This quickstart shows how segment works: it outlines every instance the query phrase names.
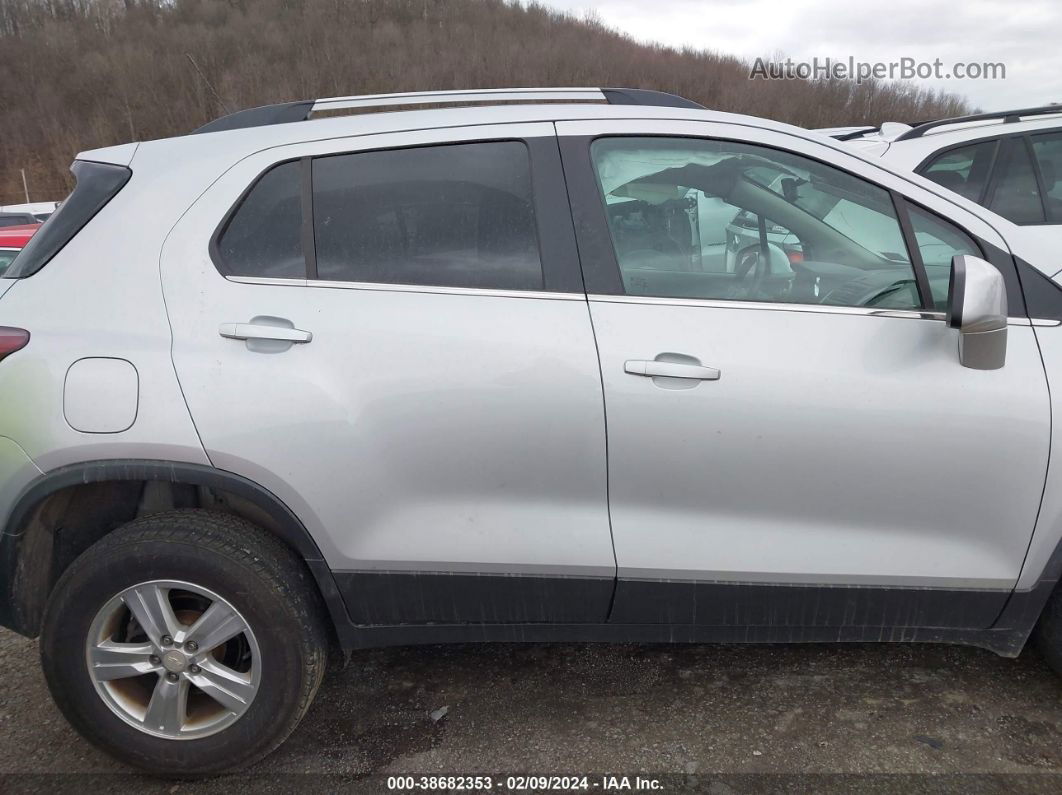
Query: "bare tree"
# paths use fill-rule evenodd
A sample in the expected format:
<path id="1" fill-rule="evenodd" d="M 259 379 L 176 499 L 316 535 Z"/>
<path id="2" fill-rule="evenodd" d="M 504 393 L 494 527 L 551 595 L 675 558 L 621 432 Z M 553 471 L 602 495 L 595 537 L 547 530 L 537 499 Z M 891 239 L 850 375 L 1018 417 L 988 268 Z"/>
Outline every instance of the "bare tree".
<path id="1" fill-rule="evenodd" d="M 67 166 L 78 151 L 127 141 L 182 134 L 231 109 L 316 96 L 451 88 L 547 85 L 631 86 L 672 91 L 717 109 L 769 117 L 809 127 L 932 118 L 969 110 L 960 98 L 908 85 L 833 81 L 750 81 L 750 62 L 720 53 L 639 44 L 603 24 L 597 16 L 574 17 L 532 2 L 526 5 L 502 0 L 0 0 L 0 152 L 0 202 L 14 202 L 22 195 L 20 170 L 25 167 L 35 199 L 61 198 L 71 186 Z"/>

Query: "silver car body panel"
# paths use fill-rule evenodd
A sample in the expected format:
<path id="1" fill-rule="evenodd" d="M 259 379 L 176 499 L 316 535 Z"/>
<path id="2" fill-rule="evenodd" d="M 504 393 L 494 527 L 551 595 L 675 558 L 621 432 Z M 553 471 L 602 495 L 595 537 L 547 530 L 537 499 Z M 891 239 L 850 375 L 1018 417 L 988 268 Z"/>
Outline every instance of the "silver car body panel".
<path id="1" fill-rule="evenodd" d="M 271 280 L 266 284 L 224 279 L 207 253 L 210 236 L 248 184 L 271 164 L 294 157 L 441 142 L 553 136 L 552 124 L 526 124 L 360 137 L 281 147 L 245 158 L 219 179 L 175 226 L 161 258 L 163 281 L 174 337 L 173 360 L 211 463 L 255 480 L 297 509 L 333 569 L 548 573 L 613 576 L 614 561 L 607 515 L 604 417 L 594 340 L 584 295 L 392 285 Z M 245 322 L 255 316 L 282 317 L 313 333 L 312 342 L 275 354 L 261 354 L 218 334 L 219 323 Z"/>
<path id="2" fill-rule="evenodd" d="M 609 430 L 610 507 L 620 577 L 676 577 L 725 581 L 838 583 L 986 589 L 1011 588 L 1016 582 L 1034 526 L 1047 458 L 1050 421 L 1046 386 L 1032 328 L 1012 328 L 1005 377 L 992 380 L 957 364 L 957 333 L 938 320 L 803 311 L 797 312 L 592 297 L 590 304 L 602 360 Z M 690 390 L 664 389 L 623 372 L 627 357 L 651 358 L 663 352 L 682 353 L 721 371 L 719 382 L 700 382 Z"/>
<path id="3" fill-rule="evenodd" d="M 32 345 L 0 365 L 0 466 L 14 486 L 0 490 L 0 512 L 10 513 L 15 496 L 38 474 L 89 461 L 132 458 L 206 465 L 242 475 L 275 495 L 299 518 L 333 571 L 384 571 L 591 577 L 988 590 L 1032 589 L 1062 534 L 1062 469 L 1047 464 L 1054 425 L 1044 372 L 1062 372 L 1062 330 L 1012 317 L 1006 367 L 996 371 L 968 371 L 957 362 L 957 335 L 936 315 L 590 295 L 223 278 L 210 260 L 209 237 L 247 186 L 270 165 L 292 157 L 429 143 L 520 137 L 640 134 L 720 137 L 782 148 L 827 162 L 904 195 L 1051 275 L 1062 269 L 1056 253 L 1019 235 L 1019 228 L 911 173 L 805 130 L 750 117 L 675 108 L 563 104 L 449 109 L 340 117 L 133 144 L 85 153 L 82 158 L 130 166 L 130 183 L 45 268 L 28 279 L 1 282 L 0 323 L 32 330 Z M 63 419 L 63 377 L 82 358 L 123 358 L 135 367 L 140 384 L 136 419 L 125 431 L 77 432 Z M 660 353 L 684 354 L 720 371 L 720 378 L 675 391 L 623 370 L 626 360 L 651 360 Z M 262 315 L 288 319 L 313 340 L 276 353 L 260 353 L 218 330 Z"/>

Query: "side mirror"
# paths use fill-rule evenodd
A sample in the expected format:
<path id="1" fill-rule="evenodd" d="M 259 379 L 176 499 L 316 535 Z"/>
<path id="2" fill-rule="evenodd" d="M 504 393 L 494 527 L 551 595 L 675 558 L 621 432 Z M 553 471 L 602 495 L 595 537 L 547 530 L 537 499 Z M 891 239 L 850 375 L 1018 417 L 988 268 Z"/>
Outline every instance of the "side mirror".
<path id="1" fill-rule="evenodd" d="M 999 369 L 1004 366 L 1006 354 L 1008 313 L 1005 284 L 1001 273 L 993 266 L 982 259 L 968 255 L 956 255 L 952 261 L 947 304 L 946 321 L 949 326 L 959 330 L 959 360 L 962 365 L 969 368 L 987 370 Z"/>

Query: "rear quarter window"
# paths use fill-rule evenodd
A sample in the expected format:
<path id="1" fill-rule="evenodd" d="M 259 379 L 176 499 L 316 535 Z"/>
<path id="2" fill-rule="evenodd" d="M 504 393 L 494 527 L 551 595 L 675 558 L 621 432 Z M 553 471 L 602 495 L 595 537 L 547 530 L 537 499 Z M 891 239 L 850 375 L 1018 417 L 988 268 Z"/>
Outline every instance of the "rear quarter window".
<path id="1" fill-rule="evenodd" d="M 76 160 L 70 169 L 78 182 L 70 195 L 34 235 L 11 264 L 4 276 L 8 278 L 24 278 L 32 275 L 42 268 L 91 221 L 94 216 L 125 186 L 132 174 L 130 169 L 119 165 Z"/>
<path id="2" fill-rule="evenodd" d="M 302 245 L 301 232 L 303 220 L 300 183 L 301 167 L 299 161 L 289 161 L 273 167 L 260 177 L 246 193 L 218 236 L 215 251 L 216 264 L 223 275 L 241 277 L 306 279 L 306 265 Z"/>

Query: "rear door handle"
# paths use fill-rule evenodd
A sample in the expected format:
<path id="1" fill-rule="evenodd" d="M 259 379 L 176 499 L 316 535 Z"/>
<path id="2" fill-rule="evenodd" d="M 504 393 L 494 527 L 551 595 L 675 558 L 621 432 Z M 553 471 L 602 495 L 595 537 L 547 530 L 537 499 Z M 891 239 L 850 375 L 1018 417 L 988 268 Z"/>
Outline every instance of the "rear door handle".
<path id="1" fill-rule="evenodd" d="M 703 380 L 718 380 L 721 374 L 719 369 L 706 366 L 655 360 L 626 360 L 624 369 L 627 374 L 651 377 L 664 377 Z"/>
<path id="2" fill-rule="evenodd" d="M 222 337 L 240 340 L 269 340 L 284 341 L 294 343 L 309 343 L 312 339 L 312 332 L 292 328 L 250 323 L 222 323 L 219 327 L 219 333 Z"/>

